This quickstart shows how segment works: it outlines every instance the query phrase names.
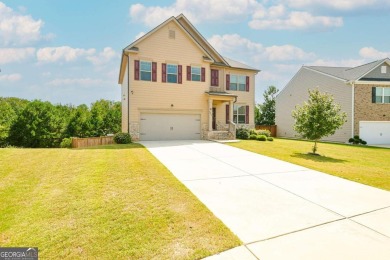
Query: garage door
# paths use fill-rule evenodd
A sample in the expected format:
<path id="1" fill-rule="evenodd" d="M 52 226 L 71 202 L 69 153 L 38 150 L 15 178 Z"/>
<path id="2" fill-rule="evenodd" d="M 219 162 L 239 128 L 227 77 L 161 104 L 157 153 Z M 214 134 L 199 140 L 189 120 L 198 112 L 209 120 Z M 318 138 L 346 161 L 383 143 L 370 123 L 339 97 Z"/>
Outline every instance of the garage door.
<path id="1" fill-rule="evenodd" d="M 390 144 L 390 121 L 385 121 L 381 122 L 377 121 L 360 121 L 359 124 L 360 132 L 359 130 L 360 136 L 360 138 L 364 140 L 369 144 Z"/>
<path id="2" fill-rule="evenodd" d="M 140 139 L 143 140 L 200 140 L 200 115 L 192 114 L 157 114 L 141 113 L 140 132 Z"/>

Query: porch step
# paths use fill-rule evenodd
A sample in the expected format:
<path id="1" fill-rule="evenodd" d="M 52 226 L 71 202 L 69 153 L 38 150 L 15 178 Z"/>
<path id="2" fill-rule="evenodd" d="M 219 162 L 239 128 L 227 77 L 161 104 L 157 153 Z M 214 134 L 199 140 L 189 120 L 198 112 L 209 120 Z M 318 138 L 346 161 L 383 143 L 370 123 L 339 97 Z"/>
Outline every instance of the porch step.
<path id="1" fill-rule="evenodd" d="M 228 131 L 213 131 L 208 133 L 208 139 L 213 140 L 233 140 L 234 138 L 234 136 Z"/>

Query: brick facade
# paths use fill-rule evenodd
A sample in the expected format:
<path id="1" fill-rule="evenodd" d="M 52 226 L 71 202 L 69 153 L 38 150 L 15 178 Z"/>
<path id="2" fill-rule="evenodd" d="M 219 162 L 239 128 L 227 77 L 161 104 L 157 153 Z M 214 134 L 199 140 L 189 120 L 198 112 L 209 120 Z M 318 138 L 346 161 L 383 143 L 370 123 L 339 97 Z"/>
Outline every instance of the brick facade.
<path id="1" fill-rule="evenodd" d="M 372 103 L 372 87 L 381 87 L 383 86 L 377 84 L 373 85 L 355 85 L 354 104 L 354 135 L 359 135 L 359 121 L 390 121 L 390 104 L 384 104 Z M 384 85 L 383 87 L 390 87 L 389 85 Z"/>

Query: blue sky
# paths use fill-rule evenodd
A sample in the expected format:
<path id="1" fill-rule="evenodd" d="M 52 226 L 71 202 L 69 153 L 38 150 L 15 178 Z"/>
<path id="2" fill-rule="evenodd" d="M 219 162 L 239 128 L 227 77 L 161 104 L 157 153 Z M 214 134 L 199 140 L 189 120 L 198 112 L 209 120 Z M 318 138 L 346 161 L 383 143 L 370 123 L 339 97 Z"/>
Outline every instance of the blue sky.
<path id="1" fill-rule="evenodd" d="M 0 0 L 0 96 L 13 96 L 22 98 L 47 100 L 56 103 L 77 105 L 83 103 L 89 104 L 98 99 L 120 100 L 120 88 L 117 84 L 121 50 L 137 38 L 168 18 L 183 13 L 222 55 L 245 63 L 261 70 L 256 79 L 256 101 L 261 103 L 263 91 L 272 84 L 281 90 L 302 65 L 355 66 L 390 56 L 390 0 L 220 0 L 122 1 L 96 0 L 92 1 L 66 0 Z"/>

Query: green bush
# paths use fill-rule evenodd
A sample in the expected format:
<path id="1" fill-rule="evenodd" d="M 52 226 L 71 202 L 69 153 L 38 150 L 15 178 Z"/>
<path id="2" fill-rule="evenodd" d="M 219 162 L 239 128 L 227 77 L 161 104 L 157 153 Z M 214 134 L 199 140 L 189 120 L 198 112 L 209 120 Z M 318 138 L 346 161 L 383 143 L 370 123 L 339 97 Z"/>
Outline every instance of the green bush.
<path id="1" fill-rule="evenodd" d="M 251 140 L 256 140 L 257 139 L 257 135 L 255 134 L 251 134 L 249 138 Z"/>
<path id="2" fill-rule="evenodd" d="M 266 141 L 267 139 L 268 138 L 264 135 L 258 135 L 257 138 L 258 141 Z"/>
<path id="3" fill-rule="evenodd" d="M 273 141 L 274 140 L 273 137 L 269 137 L 268 136 L 267 141 Z"/>
<path id="4" fill-rule="evenodd" d="M 252 134 L 257 135 L 257 131 L 254 129 L 250 129 L 249 131 L 250 135 L 254 135 Z"/>
<path id="5" fill-rule="evenodd" d="M 71 138 L 66 138 L 62 139 L 62 140 L 60 144 L 60 147 L 63 148 L 71 148 L 72 144 L 72 142 Z"/>
<path id="6" fill-rule="evenodd" d="M 246 140 L 248 140 L 250 136 L 250 131 L 248 129 L 244 128 L 237 128 L 236 131 L 236 138 Z"/>
<path id="7" fill-rule="evenodd" d="M 115 143 L 120 144 L 126 144 L 131 143 L 131 137 L 129 133 L 118 133 L 114 135 L 114 139 Z"/>
<path id="8" fill-rule="evenodd" d="M 348 142 L 352 144 L 361 144 L 366 145 L 367 143 L 367 142 L 363 140 L 357 135 L 353 136 L 355 137 L 349 139 Z"/>
<path id="9" fill-rule="evenodd" d="M 259 129 L 261 130 L 257 130 L 257 134 L 260 135 L 265 135 L 266 137 L 270 137 L 271 136 L 271 132 L 269 130 L 263 129 Z"/>

